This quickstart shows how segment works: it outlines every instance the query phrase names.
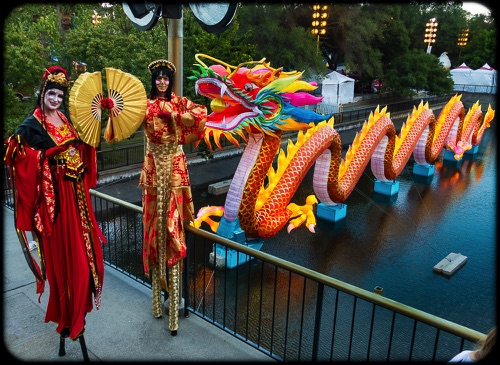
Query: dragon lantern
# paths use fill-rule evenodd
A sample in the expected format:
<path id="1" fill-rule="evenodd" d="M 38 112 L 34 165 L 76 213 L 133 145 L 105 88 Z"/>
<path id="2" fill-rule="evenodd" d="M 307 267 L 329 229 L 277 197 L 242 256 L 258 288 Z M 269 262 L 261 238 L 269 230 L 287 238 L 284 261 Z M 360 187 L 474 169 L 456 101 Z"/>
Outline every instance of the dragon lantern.
<path id="1" fill-rule="evenodd" d="M 273 68 L 263 59 L 232 66 L 206 55 L 197 54 L 199 71 L 194 70 L 190 79 L 195 80 L 195 89 L 198 94 L 210 98 L 212 112 L 207 119 L 204 140 L 211 150 L 213 141 L 221 150 L 220 138 L 224 137 L 236 146 L 240 146 L 236 136 L 240 136 L 246 143 L 241 159 L 230 185 L 224 207 L 201 207 L 193 224 L 199 228 L 204 221 L 218 234 L 230 238 L 240 229 L 245 233 L 247 241 L 272 237 L 288 223 L 287 232 L 303 224 L 313 233 L 316 221 L 313 208 L 316 203 L 329 207 L 343 203 L 353 190 L 365 168 L 371 160 L 371 168 L 375 178 L 383 182 L 391 182 L 399 175 L 413 153 L 416 165 L 430 165 L 438 158 L 443 148 L 450 151 L 458 161 L 464 152 L 478 144 L 494 116 L 490 105 L 484 118 L 478 101 L 466 113 L 459 95 L 452 97 L 436 119 L 426 102 L 414 108 L 398 135 L 386 109 L 377 107 L 356 135 L 343 159 L 340 135 L 335 129 L 333 117 L 321 115 L 302 107 L 319 103 L 322 98 L 313 96 L 308 92 L 317 88 L 316 84 L 300 80 L 302 72 L 288 72 Z M 307 197 L 303 206 L 290 202 L 300 183 L 314 163 L 314 195 Z M 286 152 L 281 148 L 282 136 L 285 131 L 297 131 L 296 142 L 287 141 Z M 201 57 L 216 62 L 210 66 L 201 61 Z M 213 217 L 220 217 L 220 222 L 214 221 Z"/>

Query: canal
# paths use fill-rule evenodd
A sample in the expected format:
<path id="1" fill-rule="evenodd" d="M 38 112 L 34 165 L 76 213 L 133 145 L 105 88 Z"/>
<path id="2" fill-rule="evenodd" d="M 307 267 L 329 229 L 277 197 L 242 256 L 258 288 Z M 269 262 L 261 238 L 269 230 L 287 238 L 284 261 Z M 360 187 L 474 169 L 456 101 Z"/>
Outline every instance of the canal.
<path id="1" fill-rule="evenodd" d="M 316 233 L 312 233 L 302 226 L 288 234 L 285 229 L 275 236 L 264 241 L 262 251 L 318 272 L 371 291 L 380 286 L 385 297 L 485 333 L 496 324 L 496 192 L 497 188 L 496 117 L 491 127 L 486 130 L 476 155 L 466 155 L 460 164 L 444 161 L 440 158 L 436 161 L 434 176 L 427 180 L 412 174 L 413 162 L 409 162 L 397 180 L 400 184 L 399 192 L 391 198 L 373 192 L 374 178 L 369 166 L 365 171 L 355 189 L 346 201 L 347 213 L 345 220 L 335 223 L 317 219 Z M 434 266 L 451 252 L 467 255 L 467 263 L 450 278 L 433 272 Z M 206 205 L 224 205 L 225 195 L 215 196 L 203 191 L 194 193 L 195 210 Z M 308 194 L 312 194 L 312 169 L 305 178 L 292 201 L 302 204 Z"/>

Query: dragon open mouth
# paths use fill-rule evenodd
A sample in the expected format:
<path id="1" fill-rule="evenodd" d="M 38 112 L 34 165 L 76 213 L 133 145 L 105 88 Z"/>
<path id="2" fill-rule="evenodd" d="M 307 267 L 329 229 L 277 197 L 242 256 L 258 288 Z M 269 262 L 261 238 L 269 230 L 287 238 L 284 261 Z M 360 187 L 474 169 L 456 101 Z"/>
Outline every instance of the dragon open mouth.
<path id="1" fill-rule="evenodd" d="M 232 90 L 222 81 L 215 78 L 204 78 L 196 81 L 195 86 L 196 93 L 212 99 L 211 106 L 212 111 L 207 118 L 206 127 L 227 132 L 236 131 L 244 119 L 250 118 L 263 117 L 263 113 L 258 106 L 250 102 L 241 94 Z"/>

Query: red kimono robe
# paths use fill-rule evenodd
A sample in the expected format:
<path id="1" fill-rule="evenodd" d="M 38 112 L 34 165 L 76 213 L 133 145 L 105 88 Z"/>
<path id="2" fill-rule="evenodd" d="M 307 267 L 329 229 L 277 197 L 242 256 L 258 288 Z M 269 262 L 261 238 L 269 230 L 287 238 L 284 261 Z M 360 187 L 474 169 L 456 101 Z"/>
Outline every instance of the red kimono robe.
<path id="1" fill-rule="evenodd" d="M 49 123 L 41 123 L 41 109 L 37 108 L 34 113 L 23 122 L 14 135 L 5 140 L 6 149 L 5 162 L 9 167 L 15 202 L 15 226 L 18 231 L 35 231 L 39 241 L 40 269 L 36 266 L 34 273 L 37 280 L 37 291 L 41 296 L 44 291 L 44 279 L 48 280 L 50 289 L 45 322 L 51 321 L 57 323 L 57 332 L 61 333 L 64 329 L 73 340 L 83 333 L 86 314 L 93 309 L 92 296 L 97 309 L 99 308 L 103 281 L 104 265 L 101 243 L 106 243 L 95 217 L 89 191 L 97 182 L 97 164 L 95 148 L 83 143 L 65 114 L 58 112 L 65 124 L 60 127 L 55 127 Z M 29 266 L 33 269 L 33 259 Z"/>

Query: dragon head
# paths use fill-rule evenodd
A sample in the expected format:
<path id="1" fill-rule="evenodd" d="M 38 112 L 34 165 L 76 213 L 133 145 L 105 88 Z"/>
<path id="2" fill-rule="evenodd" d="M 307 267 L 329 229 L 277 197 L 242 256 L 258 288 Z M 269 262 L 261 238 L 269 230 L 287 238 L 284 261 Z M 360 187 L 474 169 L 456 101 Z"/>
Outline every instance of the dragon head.
<path id="1" fill-rule="evenodd" d="M 276 69 L 272 68 L 265 60 L 247 62 L 234 67 L 204 54 L 196 54 L 199 71 L 193 70 L 193 75 L 188 78 L 194 80 L 196 93 L 211 99 L 210 107 L 212 112 L 208 115 L 205 127 L 205 141 L 211 150 L 210 136 L 213 136 L 215 142 L 221 150 L 220 139 L 223 135 L 233 144 L 239 146 L 239 141 L 233 136 L 240 135 L 246 142 L 248 134 L 257 133 L 272 135 L 279 131 L 304 130 L 310 128 L 309 123 L 322 121 L 328 119 L 331 115 L 325 116 L 301 107 L 320 103 L 323 97 L 316 97 L 307 92 L 317 89 L 317 83 L 301 81 L 302 71 L 283 72 L 282 68 Z M 216 63 L 208 67 L 201 61 L 200 57 L 208 58 Z M 251 69 L 245 66 L 250 64 L 255 64 Z"/>

